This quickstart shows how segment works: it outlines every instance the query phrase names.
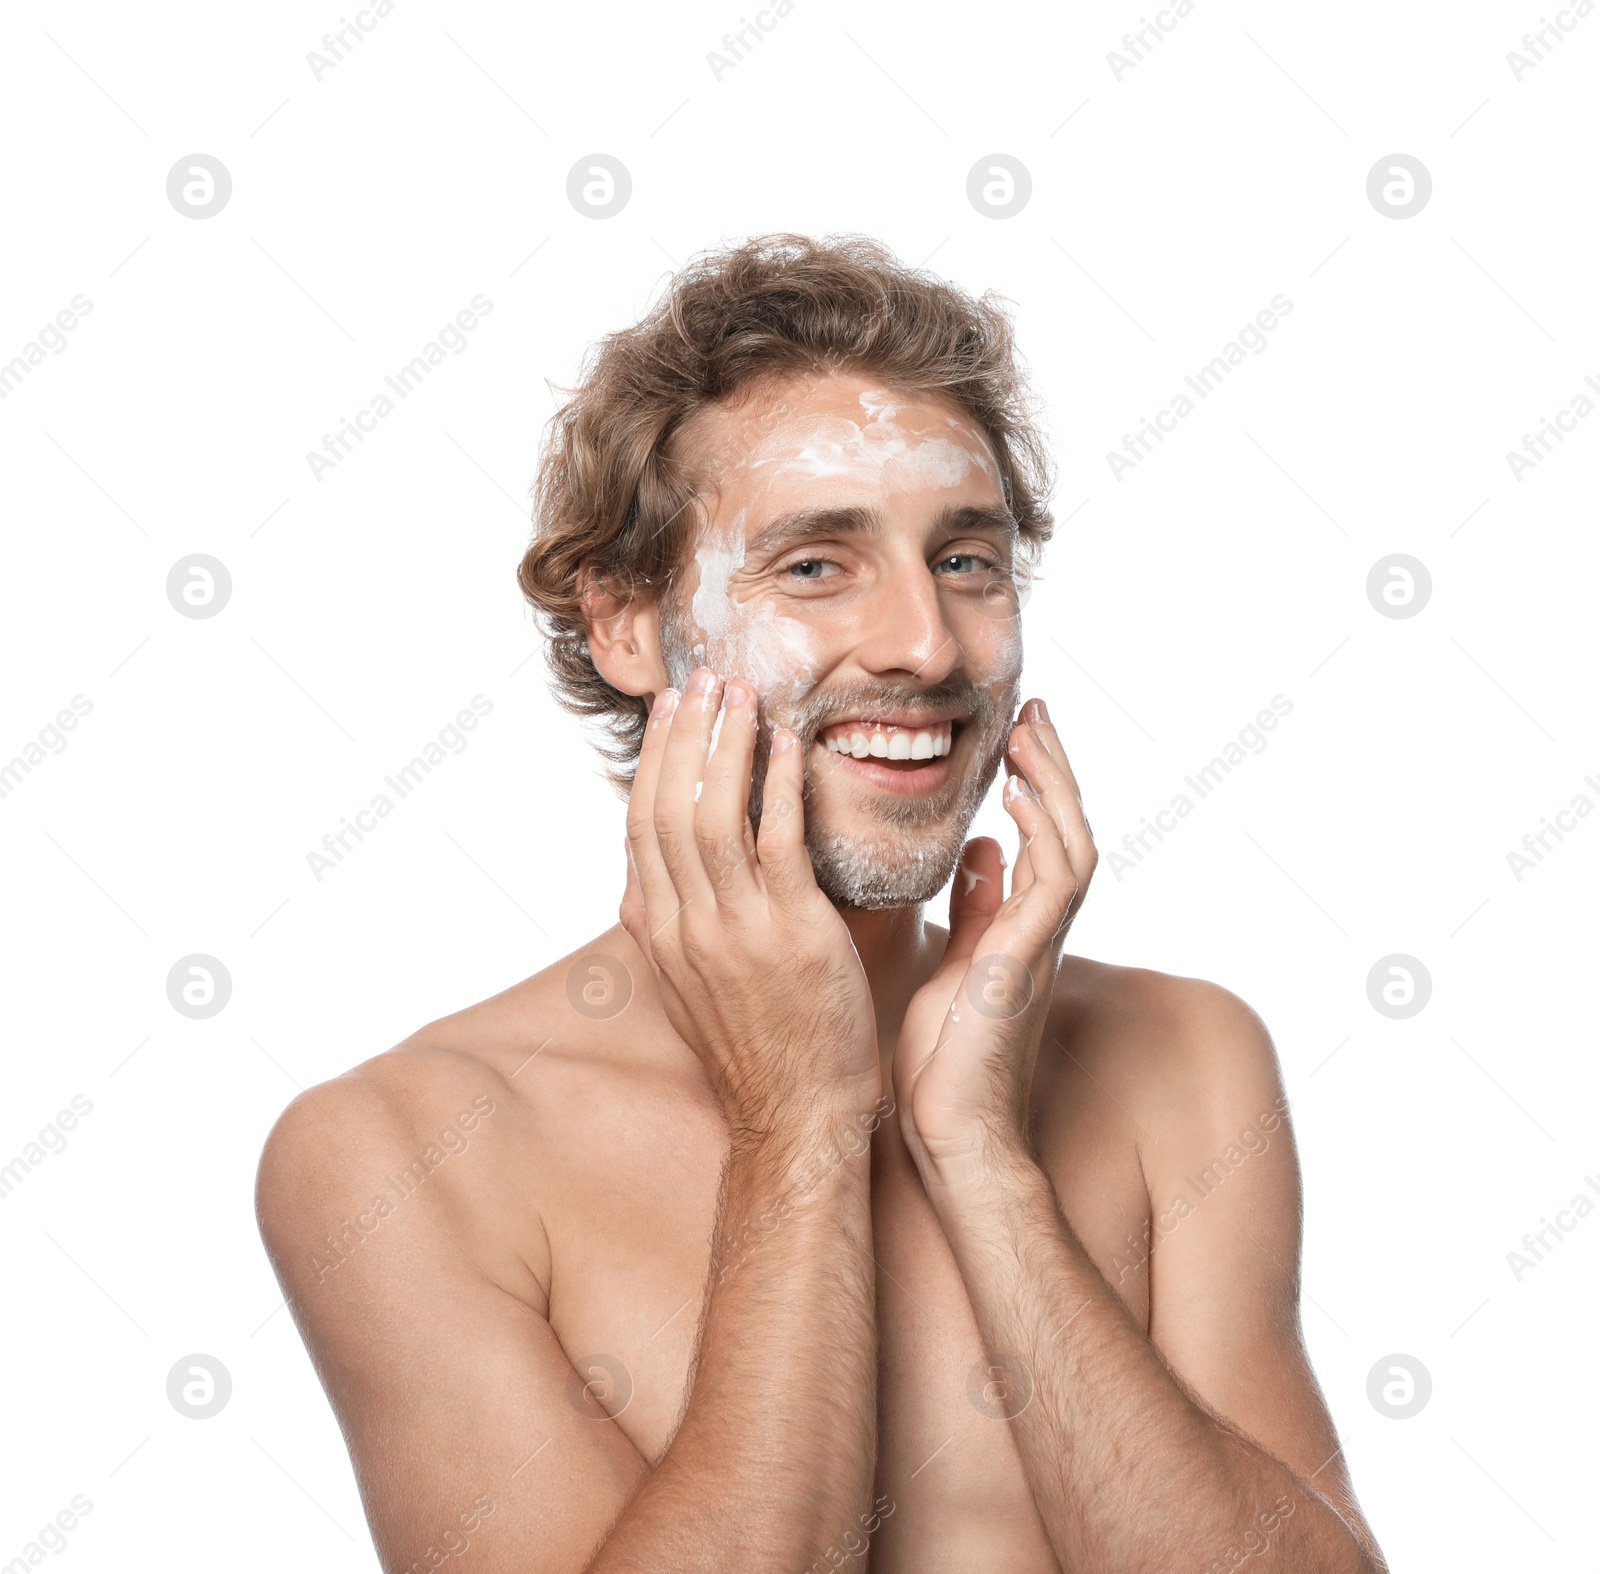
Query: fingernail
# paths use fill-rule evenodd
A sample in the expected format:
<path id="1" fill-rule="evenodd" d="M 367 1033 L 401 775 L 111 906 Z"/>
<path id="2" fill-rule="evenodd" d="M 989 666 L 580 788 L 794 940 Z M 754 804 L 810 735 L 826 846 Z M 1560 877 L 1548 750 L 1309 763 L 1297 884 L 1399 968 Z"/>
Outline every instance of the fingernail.
<path id="1" fill-rule="evenodd" d="M 699 668 L 692 673 L 687 686 L 687 693 L 695 695 L 704 694 L 710 690 L 714 681 L 715 675 L 709 669 Z"/>
<path id="2" fill-rule="evenodd" d="M 669 687 L 664 689 L 658 694 L 652 715 L 664 719 L 671 716 L 677 707 L 679 697 L 679 693 L 676 689 Z"/>
<path id="3" fill-rule="evenodd" d="M 749 694 L 743 683 L 735 680 L 724 689 L 724 706 L 731 708 L 744 705 L 748 702 Z"/>
<path id="4" fill-rule="evenodd" d="M 774 734 L 771 753 L 777 754 L 790 752 L 798 746 L 798 738 L 792 731 L 781 730 Z"/>

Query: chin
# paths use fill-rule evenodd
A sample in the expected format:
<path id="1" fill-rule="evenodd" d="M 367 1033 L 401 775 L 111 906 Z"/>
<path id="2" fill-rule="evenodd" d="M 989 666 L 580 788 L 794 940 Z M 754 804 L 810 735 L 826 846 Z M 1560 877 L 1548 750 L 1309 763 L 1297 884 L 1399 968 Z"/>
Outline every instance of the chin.
<path id="1" fill-rule="evenodd" d="M 822 826 L 808 828 L 806 840 L 818 886 L 836 907 L 861 910 L 883 910 L 912 906 L 931 901 L 951 879 L 964 847 L 966 823 L 915 830 L 880 831 L 872 836 L 854 836 Z"/>

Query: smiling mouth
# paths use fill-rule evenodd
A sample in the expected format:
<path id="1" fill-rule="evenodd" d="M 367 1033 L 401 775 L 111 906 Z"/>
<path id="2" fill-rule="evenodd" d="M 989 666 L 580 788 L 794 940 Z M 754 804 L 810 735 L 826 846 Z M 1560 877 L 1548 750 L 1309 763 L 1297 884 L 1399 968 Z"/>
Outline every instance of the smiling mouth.
<path id="1" fill-rule="evenodd" d="M 828 725 L 817 735 L 816 746 L 837 757 L 837 764 L 865 784 L 895 793 L 920 794 L 941 788 L 951 776 L 951 756 L 965 724 L 959 719 L 951 718 L 917 725 L 852 719 Z"/>
<path id="2" fill-rule="evenodd" d="M 949 755 L 962 722 L 955 717 L 917 722 L 852 718 L 826 725 L 818 735 L 818 742 L 829 751 L 859 759 L 871 758 L 893 764 L 916 764 Z"/>

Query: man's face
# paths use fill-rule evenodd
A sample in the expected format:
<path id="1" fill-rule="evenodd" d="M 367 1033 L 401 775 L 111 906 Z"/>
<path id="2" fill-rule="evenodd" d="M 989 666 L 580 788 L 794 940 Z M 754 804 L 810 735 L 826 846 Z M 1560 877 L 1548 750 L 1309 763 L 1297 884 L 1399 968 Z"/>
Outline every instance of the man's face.
<path id="1" fill-rule="evenodd" d="M 820 889 L 840 907 L 892 908 L 931 899 L 951 876 L 971 822 L 1001 761 L 1017 703 L 1022 659 L 1014 562 L 1015 530 L 1007 514 L 993 451 L 977 422 L 943 398 L 890 390 L 869 376 L 840 373 L 768 385 L 736 404 L 701 411 L 676 436 L 674 451 L 701 479 L 695 538 L 687 567 L 661 609 L 662 646 L 670 684 L 681 689 L 696 664 L 753 683 L 761 701 L 751 813 L 756 824 L 773 727 L 790 727 L 800 738 L 805 761 L 807 843 Z"/>

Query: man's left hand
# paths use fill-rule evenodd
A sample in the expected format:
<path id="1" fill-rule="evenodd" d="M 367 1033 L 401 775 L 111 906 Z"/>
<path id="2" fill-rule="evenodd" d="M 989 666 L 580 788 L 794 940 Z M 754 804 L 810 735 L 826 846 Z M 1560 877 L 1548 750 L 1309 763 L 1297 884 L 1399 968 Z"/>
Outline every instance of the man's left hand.
<path id="1" fill-rule="evenodd" d="M 1064 938 L 1086 894 L 1098 858 L 1071 767 L 1042 700 L 1025 703 L 1008 742 L 1004 805 L 1019 828 L 1019 845 L 1009 897 L 1003 895 L 1004 860 L 998 843 L 985 836 L 967 843 L 952 886 L 948 940 L 940 965 L 907 1007 L 893 1061 L 893 1081 L 905 1139 L 926 1185 L 947 1186 L 978 1179 L 997 1166 L 1028 1157 L 1029 1093 Z"/>

